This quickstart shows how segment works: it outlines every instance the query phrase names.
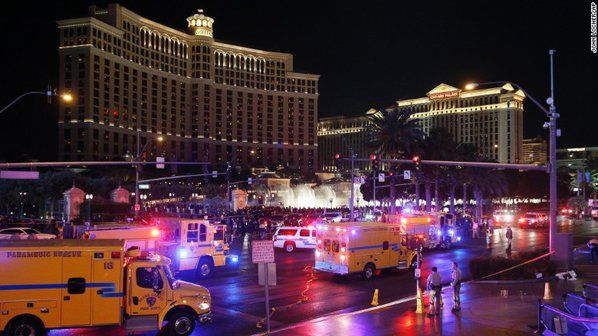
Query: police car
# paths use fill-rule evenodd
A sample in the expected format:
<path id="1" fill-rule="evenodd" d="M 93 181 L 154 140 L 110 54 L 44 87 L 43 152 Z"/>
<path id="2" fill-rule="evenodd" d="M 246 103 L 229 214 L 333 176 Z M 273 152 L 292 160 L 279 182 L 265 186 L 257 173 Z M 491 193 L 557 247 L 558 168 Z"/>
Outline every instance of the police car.
<path id="1" fill-rule="evenodd" d="M 305 248 L 314 249 L 316 246 L 316 229 L 313 227 L 302 227 L 284 226 L 279 228 L 278 228 L 273 236 L 274 246 L 278 248 L 283 248 L 287 252 L 292 252 L 299 248 Z"/>

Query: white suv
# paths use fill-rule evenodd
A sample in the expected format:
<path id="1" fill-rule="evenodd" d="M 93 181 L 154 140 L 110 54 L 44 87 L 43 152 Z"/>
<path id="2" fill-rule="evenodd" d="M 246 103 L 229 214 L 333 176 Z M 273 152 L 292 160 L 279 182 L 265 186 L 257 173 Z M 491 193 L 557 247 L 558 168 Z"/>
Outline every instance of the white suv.
<path id="1" fill-rule="evenodd" d="M 283 248 L 287 252 L 293 252 L 297 248 L 306 248 L 315 249 L 316 245 L 316 229 L 312 227 L 300 227 L 284 226 L 279 228 L 278 228 L 273 236 L 274 246 L 278 248 Z"/>

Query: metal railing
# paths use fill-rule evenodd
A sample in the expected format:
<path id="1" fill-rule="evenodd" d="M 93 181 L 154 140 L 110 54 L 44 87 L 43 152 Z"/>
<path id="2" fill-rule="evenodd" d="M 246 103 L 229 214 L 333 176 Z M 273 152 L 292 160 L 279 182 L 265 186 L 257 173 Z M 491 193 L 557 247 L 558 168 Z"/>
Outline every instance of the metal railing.
<path id="1" fill-rule="evenodd" d="M 590 299 L 596 302 L 598 302 L 598 284 L 587 283 L 583 285 L 583 294 L 585 298 Z"/>
<path id="2" fill-rule="evenodd" d="M 586 317 L 581 317 L 570 314 L 550 305 L 542 303 L 542 300 L 538 300 L 538 327 L 543 335 L 560 335 L 581 336 L 586 335 L 590 331 L 598 331 L 598 318 Z"/>

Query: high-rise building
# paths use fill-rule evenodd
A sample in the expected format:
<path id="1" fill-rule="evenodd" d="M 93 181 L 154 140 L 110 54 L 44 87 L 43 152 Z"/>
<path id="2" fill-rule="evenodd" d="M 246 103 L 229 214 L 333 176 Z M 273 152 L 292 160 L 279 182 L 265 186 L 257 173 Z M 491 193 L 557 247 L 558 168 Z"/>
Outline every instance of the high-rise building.
<path id="1" fill-rule="evenodd" d="M 546 164 L 548 161 L 548 146 L 546 140 L 539 136 L 531 139 L 523 139 L 522 146 L 522 156 L 521 163 L 528 164 Z"/>
<path id="2" fill-rule="evenodd" d="M 336 172 L 337 168 L 335 164 L 335 155 L 340 154 L 341 158 L 350 158 L 352 148 L 357 157 L 369 157 L 370 154 L 367 147 L 367 137 L 366 128 L 369 124 L 369 120 L 367 116 L 347 117 L 338 116 L 336 117 L 322 118 L 318 123 L 318 152 L 321 171 Z M 355 169 L 364 170 L 369 168 L 369 162 L 354 162 Z M 350 169 L 350 161 L 343 161 L 344 169 Z"/>
<path id="3" fill-rule="evenodd" d="M 59 112 L 59 158 L 63 160 L 113 160 L 136 155 L 138 136 L 144 157 L 166 156 L 167 160 L 223 162 L 232 161 L 236 164 L 258 166 L 273 166 L 282 165 L 307 171 L 317 169 L 317 155 L 318 75 L 293 72 L 292 54 L 259 50 L 220 42 L 213 38 L 214 20 L 201 11 L 187 18 L 188 33 L 147 19 L 119 5 L 109 5 L 106 10 L 90 6 L 88 17 L 57 21 L 60 34 L 59 59 L 59 90 L 72 92 L 75 99 L 72 105 L 61 105 Z M 164 139 L 160 142 L 154 141 L 159 135 Z"/>
<path id="4" fill-rule="evenodd" d="M 440 84 L 426 94 L 426 97 L 396 101 L 396 106 L 420 121 L 420 126 L 427 135 L 432 128 L 439 127 L 447 129 L 457 143 L 473 143 L 482 155 L 489 159 L 504 163 L 520 163 L 522 156 L 523 126 L 523 102 L 525 94 L 508 83 L 502 86 L 465 91 L 446 84 Z M 363 116 L 345 118 L 339 117 L 322 119 L 318 125 L 318 136 L 320 144 L 320 169 L 330 171 L 334 153 L 347 153 L 347 144 L 357 141 L 364 145 L 369 119 Z M 362 157 L 368 157 L 367 149 L 357 153 Z M 376 111 L 371 109 L 366 115 Z"/>

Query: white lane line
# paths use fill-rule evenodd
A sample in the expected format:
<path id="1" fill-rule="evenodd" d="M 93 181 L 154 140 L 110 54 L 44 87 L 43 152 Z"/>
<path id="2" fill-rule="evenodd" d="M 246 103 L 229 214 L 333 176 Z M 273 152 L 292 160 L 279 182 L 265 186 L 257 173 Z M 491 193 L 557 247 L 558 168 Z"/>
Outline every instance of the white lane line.
<path id="1" fill-rule="evenodd" d="M 343 313 L 332 314 L 310 320 L 305 321 L 285 327 L 271 331 L 270 334 L 272 334 L 300 327 L 305 325 L 310 324 L 316 323 L 336 318 L 351 316 L 366 313 L 400 304 L 411 301 L 416 300 L 416 295 L 407 297 L 378 306 L 366 308 L 361 310 L 351 312 Z M 261 333 L 257 334 L 252 335 L 257 336 L 265 335 L 265 333 Z"/>

